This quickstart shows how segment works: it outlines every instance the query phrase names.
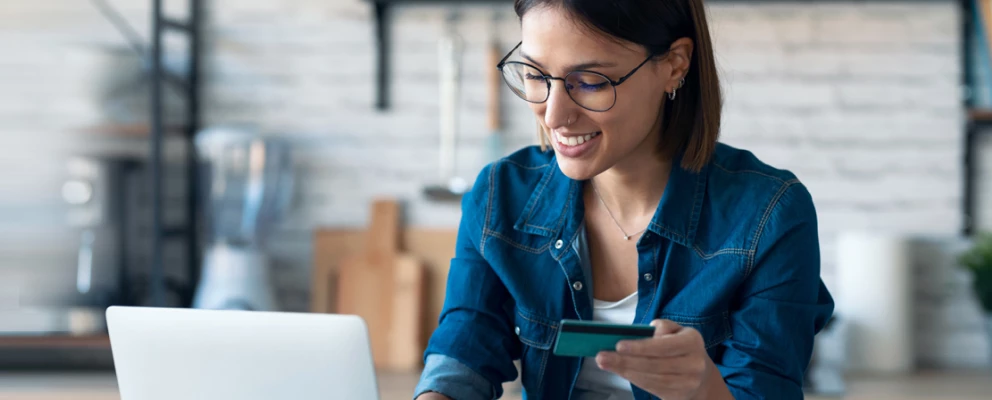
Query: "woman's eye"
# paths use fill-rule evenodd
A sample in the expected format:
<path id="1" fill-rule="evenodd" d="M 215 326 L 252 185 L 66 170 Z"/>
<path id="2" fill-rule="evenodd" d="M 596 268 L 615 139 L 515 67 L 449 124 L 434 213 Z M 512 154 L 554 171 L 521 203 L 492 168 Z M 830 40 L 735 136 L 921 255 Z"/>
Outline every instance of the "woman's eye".
<path id="1" fill-rule="evenodd" d="M 596 91 L 603 90 L 606 86 L 607 84 L 605 82 L 601 83 L 596 83 L 592 84 L 581 82 L 579 82 L 579 87 L 581 90 L 588 91 Z"/>
<path id="2" fill-rule="evenodd" d="M 525 74 L 525 79 L 530 80 L 537 80 L 542 81 L 545 79 L 544 76 L 540 75 L 531 74 L 527 73 L 529 74 Z"/>

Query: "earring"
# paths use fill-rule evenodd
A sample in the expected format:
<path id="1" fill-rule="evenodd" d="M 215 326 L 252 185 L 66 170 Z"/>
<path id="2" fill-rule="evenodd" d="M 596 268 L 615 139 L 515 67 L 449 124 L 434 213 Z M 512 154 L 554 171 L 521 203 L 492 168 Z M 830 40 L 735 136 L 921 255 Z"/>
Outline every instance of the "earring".
<path id="1" fill-rule="evenodd" d="M 672 89 L 672 93 L 671 91 L 668 96 L 670 100 L 674 100 L 676 96 L 676 91 L 681 88 L 684 84 L 685 79 L 683 77 L 679 82 L 678 86 Z"/>

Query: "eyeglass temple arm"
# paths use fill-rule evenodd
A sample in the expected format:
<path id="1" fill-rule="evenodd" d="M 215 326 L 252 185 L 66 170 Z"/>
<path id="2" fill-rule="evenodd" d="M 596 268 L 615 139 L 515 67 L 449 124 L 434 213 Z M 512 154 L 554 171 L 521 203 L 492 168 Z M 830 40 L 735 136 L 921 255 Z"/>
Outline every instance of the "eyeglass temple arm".
<path id="1" fill-rule="evenodd" d="M 496 68 L 501 69 L 505 64 L 505 63 L 513 52 L 519 47 L 521 46 L 522 42 L 521 40 L 520 42 L 511 49 L 500 61 L 497 65 Z"/>
<path id="2" fill-rule="evenodd" d="M 650 60 L 656 56 L 653 54 L 648 56 L 648 57 L 632 70 L 627 74 L 616 81 L 611 83 L 616 86 L 621 84 L 634 74 L 635 72 Z"/>

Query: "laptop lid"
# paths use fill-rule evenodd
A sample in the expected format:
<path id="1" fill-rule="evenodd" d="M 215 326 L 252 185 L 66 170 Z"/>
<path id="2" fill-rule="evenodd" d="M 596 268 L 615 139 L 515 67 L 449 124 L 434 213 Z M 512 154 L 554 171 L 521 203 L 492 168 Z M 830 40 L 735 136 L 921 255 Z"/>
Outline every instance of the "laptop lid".
<path id="1" fill-rule="evenodd" d="M 107 309 L 107 321 L 118 385 L 122 400 L 228 399 L 253 400 L 292 399 L 297 400 L 322 399 L 378 399 L 378 391 L 366 324 L 360 317 L 349 315 L 132 307 L 113 306 Z"/>

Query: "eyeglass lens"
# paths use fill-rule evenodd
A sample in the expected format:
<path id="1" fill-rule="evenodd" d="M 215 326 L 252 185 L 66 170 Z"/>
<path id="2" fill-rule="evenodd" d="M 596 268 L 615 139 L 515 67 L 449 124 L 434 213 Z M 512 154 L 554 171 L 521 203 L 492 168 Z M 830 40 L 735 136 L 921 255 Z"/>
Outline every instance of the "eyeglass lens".
<path id="1" fill-rule="evenodd" d="M 595 111 L 603 111 L 612 107 L 615 101 L 615 90 L 608 78 L 600 74 L 586 71 L 574 71 L 565 76 L 565 88 L 569 96 L 579 105 L 587 109 Z M 535 68 L 522 63 L 510 62 L 503 65 L 503 78 L 514 93 L 526 101 L 533 103 L 542 103 L 548 99 L 551 79 L 545 77 L 543 73 Z"/>

